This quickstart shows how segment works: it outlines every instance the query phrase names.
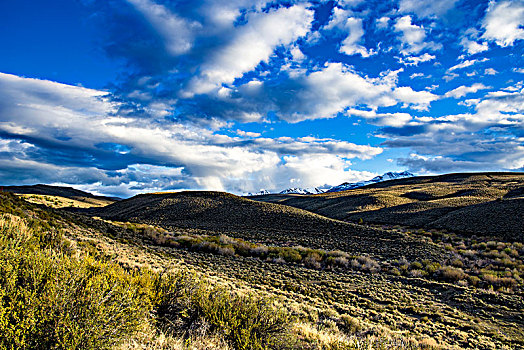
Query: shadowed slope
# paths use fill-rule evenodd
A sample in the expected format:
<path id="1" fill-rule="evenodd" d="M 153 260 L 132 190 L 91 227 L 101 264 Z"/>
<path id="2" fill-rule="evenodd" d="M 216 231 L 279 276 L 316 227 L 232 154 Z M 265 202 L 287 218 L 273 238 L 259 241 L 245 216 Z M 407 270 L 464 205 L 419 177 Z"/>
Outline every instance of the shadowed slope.
<path id="1" fill-rule="evenodd" d="M 388 181 L 348 191 L 310 196 L 298 196 L 272 195 L 251 197 L 256 200 L 283 204 L 307 210 L 329 217 L 341 220 L 356 221 L 360 219 L 372 223 L 394 224 L 430 228 L 444 228 L 449 230 L 481 235 L 491 235 L 512 240 L 524 241 L 524 220 L 522 212 L 522 206 L 524 182 L 524 173 L 480 173 L 478 174 L 452 174 L 428 177 L 419 177 Z"/>
<path id="2" fill-rule="evenodd" d="M 337 249 L 360 254 L 364 253 L 383 257 L 414 256 L 424 252 L 430 256 L 440 256 L 445 253 L 440 249 L 412 237 L 406 237 L 397 233 L 375 229 L 331 219 L 299 209 L 277 204 L 259 202 L 225 193 L 195 191 L 191 192 L 148 194 L 140 195 L 113 204 L 109 206 L 91 211 L 92 215 L 97 215 L 107 219 L 154 224 L 174 231 L 199 230 L 211 235 L 223 233 L 252 241 L 292 246 L 299 245 L 315 248 Z"/>

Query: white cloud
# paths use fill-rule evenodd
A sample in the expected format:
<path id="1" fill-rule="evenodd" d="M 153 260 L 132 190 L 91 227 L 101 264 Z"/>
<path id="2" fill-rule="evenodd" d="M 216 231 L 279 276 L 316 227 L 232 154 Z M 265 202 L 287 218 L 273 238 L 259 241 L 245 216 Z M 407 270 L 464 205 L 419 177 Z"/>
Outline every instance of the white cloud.
<path id="1" fill-rule="evenodd" d="M 427 110 L 431 102 L 436 100 L 440 97 L 430 92 L 426 91 L 416 91 L 409 87 L 405 86 L 396 88 L 393 92 L 393 96 L 398 100 L 404 103 L 404 107 L 410 107 L 417 110 Z"/>
<path id="2" fill-rule="evenodd" d="M 467 37 L 463 37 L 461 40 L 461 44 L 468 53 L 468 54 L 472 55 L 478 53 L 486 51 L 489 49 L 488 45 L 485 41 L 480 43 L 476 41 L 468 39 Z"/>
<path id="3" fill-rule="evenodd" d="M 522 143 L 522 138 L 517 138 L 524 131 L 524 96 L 520 91 L 500 91 L 490 92 L 481 98 L 465 101 L 467 105 L 474 106 L 476 112 L 461 114 L 449 115 L 436 118 L 416 118 L 419 123 L 416 130 L 411 134 L 405 135 L 402 129 L 398 134 L 394 132 L 383 136 L 389 139 L 382 144 L 387 147 L 396 147 L 411 148 L 418 156 L 399 160 L 400 164 L 406 165 L 413 169 L 431 168 L 433 171 L 444 172 L 450 171 L 518 169 L 524 165 L 524 147 Z"/>
<path id="4" fill-rule="evenodd" d="M 348 115 L 352 116 L 356 116 L 364 118 L 370 124 L 379 126 L 383 126 L 402 127 L 413 121 L 413 119 L 411 115 L 407 113 L 378 113 L 374 111 L 368 111 L 355 109 L 351 109 L 347 111 Z"/>
<path id="5" fill-rule="evenodd" d="M 359 54 L 363 57 L 368 57 L 377 53 L 372 50 L 370 50 L 360 44 L 365 33 L 363 27 L 363 22 L 361 18 L 351 17 L 352 12 L 344 10 L 339 8 L 335 8 L 331 21 L 323 28 L 326 30 L 337 28 L 347 34 L 346 38 L 342 41 L 339 51 L 347 55 L 354 55 Z"/>
<path id="6" fill-rule="evenodd" d="M 0 180 L 15 179 L 27 183 L 38 181 L 51 183 L 66 182 L 98 187 L 99 192 L 130 194 L 137 190 L 154 191 L 166 188 L 197 188 L 232 191 L 242 193 L 264 187 L 273 190 L 289 187 L 292 178 L 304 178 L 303 182 L 309 186 L 321 185 L 327 183 L 334 185 L 342 178 L 349 178 L 358 174 L 348 168 L 350 158 L 369 159 L 382 152 L 382 148 L 331 139 L 282 137 L 277 139 L 261 138 L 260 134 L 238 130 L 239 137 L 231 137 L 192 125 L 159 122 L 149 115 L 129 116 L 117 114 L 121 105 L 108 101 L 106 92 L 71 86 L 43 80 L 29 79 L 7 74 L 0 74 L 0 109 L 3 113 L 0 130 L 13 140 L 0 139 Z M 321 170 L 313 171 L 309 167 L 299 165 L 318 161 Z M 282 175 L 276 183 L 270 179 L 275 173 Z"/>
<path id="7" fill-rule="evenodd" d="M 484 90 L 490 88 L 481 83 L 476 83 L 469 87 L 465 86 L 461 86 L 454 89 L 450 91 L 446 92 L 444 96 L 447 97 L 460 98 L 465 96 L 470 93 L 474 93 L 480 90 Z"/>
<path id="8" fill-rule="evenodd" d="M 491 68 L 487 68 L 484 70 L 484 74 L 487 75 L 496 75 L 498 73 L 495 69 Z"/>
<path id="9" fill-rule="evenodd" d="M 296 88 L 292 99 L 286 99 L 280 109 L 279 117 L 289 122 L 296 122 L 313 119 L 332 118 L 348 109 L 359 106 L 374 110 L 380 107 L 394 106 L 400 103 L 406 108 L 410 108 L 418 110 L 426 110 L 432 101 L 439 97 L 427 91 L 416 91 L 409 87 L 397 87 L 398 73 L 403 70 L 382 72 L 378 78 L 372 78 L 360 75 L 350 67 L 340 63 L 329 63 L 320 69 L 309 74 L 302 71 L 296 74 L 295 81 L 288 83 Z M 279 96 L 278 92 L 272 92 Z"/>
<path id="10" fill-rule="evenodd" d="M 243 137 L 254 137 L 252 138 L 260 137 L 261 135 L 260 133 L 244 131 L 242 130 L 236 130 L 236 134 Z"/>
<path id="11" fill-rule="evenodd" d="M 190 50 L 193 44 L 194 36 L 194 30 L 200 27 L 199 23 L 182 18 L 168 10 L 165 6 L 157 4 L 149 0 L 126 0 L 131 4 L 139 11 L 140 11 L 151 24 L 162 36 L 166 43 L 166 48 L 171 54 L 176 55 L 184 54 Z"/>
<path id="12" fill-rule="evenodd" d="M 299 121 L 307 119 L 329 118 L 335 116 L 338 112 L 342 112 L 346 107 L 358 104 L 364 104 L 374 106 L 390 106 L 396 104 L 396 101 L 387 95 L 391 89 L 390 85 L 384 83 L 379 79 L 364 78 L 359 75 L 341 63 L 329 63 L 320 70 L 314 72 L 300 79 L 303 85 L 296 93 L 293 102 L 289 108 L 288 115 L 283 117 L 289 121 Z"/>
<path id="13" fill-rule="evenodd" d="M 479 62 L 484 62 L 489 60 L 486 58 L 482 58 L 484 59 L 480 59 L 466 60 L 454 66 L 450 67 L 447 71 L 449 73 L 455 70 L 460 69 L 466 68 L 471 66 Z"/>
<path id="14" fill-rule="evenodd" d="M 323 156 L 311 154 L 301 158 L 293 156 L 288 156 L 284 157 L 284 165 L 277 170 L 276 178 L 292 179 L 293 186 L 306 188 L 327 185 L 340 184 L 344 182 L 352 182 L 359 181 L 371 178 L 377 174 L 365 171 L 355 171 L 350 169 L 351 163 L 344 159 L 336 155 L 325 155 Z M 318 179 L 324 179 L 324 182 L 318 182 Z M 281 188 L 286 187 L 281 185 L 274 187 Z"/>
<path id="15" fill-rule="evenodd" d="M 287 46 L 308 33 L 313 17 L 313 12 L 307 9 L 305 5 L 301 4 L 286 8 L 280 8 L 266 13 L 262 12 L 248 15 L 246 24 L 236 27 L 231 34 L 233 38 L 231 42 L 210 55 L 209 59 L 201 66 L 200 75 L 191 81 L 189 89 L 186 93 L 189 98 L 194 94 L 208 93 L 220 87 L 222 83 L 230 84 L 245 73 L 251 71 L 262 61 L 267 61 L 274 50 L 279 45 Z"/>
<path id="16" fill-rule="evenodd" d="M 419 63 L 426 62 L 430 61 L 436 58 L 436 56 L 428 54 L 429 53 L 424 53 L 423 55 L 419 56 L 414 56 L 400 57 L 399 61 L 404 64 L 408 66 L 415 65 L 413 66 L 418 66 Z"/>
<path id="17" fill-rule="evenodd" d="M 241 15 L 243 11 L 261 11 L 268 1 L 264 0 L 204 0 L 200 2 L 202 5 L 198 10 L 206 19 L 210 23 L 206 27 L 207 34 L 211 31 L 229 30 L 233 27 L 235 22 Z"/>
<path id="18" fill-rule="evenodd" d="M 388 17 L 381 17 L 376 20 L 376 24 L 379 29 L 385 29 L 389 27 L 389 23 L 391 19 Z"/>
<path id="19" fill-rule="evenodd" d="M 348 36 L 343 40 L 340 48 L 340 52 L 350 55 L 359 54 L 363 57 L 368 57 L 377 53 L 372 50 L 369 50 L 365 47 L 358 44 L 362 39 L 364 32 L 362 25 L 362 19 L 354 18 L 348 18 L 346 21 L 346 27 L 349 31 Z"/>
<path id="20" fill-rule="evenodd" d="M 524 2 L 516 0 L 518 1 L 501 1 L 499 2 L 491 1 L 485 17 L 482 23 L 485 31 L 482 37 L 491 41 L 495 41 L 498 45 L 503 47 L 512 46 L 516 40 L 524 39 L 524 29 L 521 28 L 524 26 Z"/>
<path id="21" fill-rule="evenodd" d="M 432 1 L 410 0 L 401 0 L 399 6 L 399 11 L 402 13 L 415 13 L 419 18 L 430 17 L 438 17 L 444 14 L 452 8 L 453 8 L 457 0 L 436 0 Z"/>
<path id="22" fill-rule="evenodd" d="M 418 78 L 419 77 L 423 77 L 425 76 L 424 73 L 414 73 L 410 75 L 410 79 Z"/>
<path id="23" fill-rule="evenodd" d="M 395 31 L 403 33 L 400 38 L 402 45 L 400 52 L 404 55 L 416 54 L 425 49 L 435 50 L 439 50 L 442 46 L 441 44 L 436 44 L 430 41 L 427 42 L 425 41 L 426 35 L 424 27 L 416 25 L 412 23 L 412 17 L 408 15 L 398 18 L 394 26 Z"/>

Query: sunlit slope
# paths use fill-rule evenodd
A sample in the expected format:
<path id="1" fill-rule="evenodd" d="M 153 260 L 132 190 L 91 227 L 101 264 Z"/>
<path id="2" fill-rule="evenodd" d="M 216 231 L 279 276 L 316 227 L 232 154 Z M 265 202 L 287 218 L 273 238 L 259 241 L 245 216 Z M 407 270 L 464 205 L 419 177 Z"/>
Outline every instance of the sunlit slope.
<path id="1" fill-rule="evenodd" d="M 369 223 L 394 224 L 428 228 L 441 228 L 473 234 L 498 236 L 502 238 L 522 241 L 524 237 L 524 221 L 522 211 L 524 196 L 524 173 L 479 173 L 477 174 L 451 174 L 439 176 L 411 178 L 389 181 L 348 191 L 310 196 L 269 195 L 253 197 L 252 199 L 283 204 L 303 209 L 340 220 L 355 221 L 362 220 Z"/>
<path id="2" fill-rule="evenodd" d="M 36 185 L 14 186 L 2 186 L 2 191 L 14 193 L 21 196 L 28 201 L 36 204 L 40 204 L 55 208 L 72 207 L 81 208 L 98 207 L 105 206 L 119 200 L 119 198 L 101 196 L 97 196 L 87 192 L 68 187 L 38 184 Z"/>

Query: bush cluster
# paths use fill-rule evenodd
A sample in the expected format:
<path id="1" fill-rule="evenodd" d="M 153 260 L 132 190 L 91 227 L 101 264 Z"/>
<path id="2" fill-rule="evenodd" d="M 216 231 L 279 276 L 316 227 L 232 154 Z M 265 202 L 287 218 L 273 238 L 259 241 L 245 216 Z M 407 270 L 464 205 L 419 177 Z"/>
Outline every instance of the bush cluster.
<path id="1" fill-rule="evenodd" d="M 340 268 L 350 268 L 366 272 L 375 272 L 380 270 L 380 264 L 369 256 L 353 256 L 340 250 L 328 251 L 321 249 L 313 249 L 300 246 L 286 247 L 269 246 L 248 242 L 242 239 L 230 237 L 226 235 L 222 234 L 218 236 L 198 235 L 189 235 L 185 234 L 177 236 L 156 232 L 153 236 L 148 237 L 153 239 L 157 244 L 174 248 L 181 248 L 193 251 L 199 251 L 224 255 L 233 255 L 249 257 L 255 257 L 279 263 L 290 263 L 301 264 L 308 267 L 318 269 L 339 267 Z M 142 232 L 147 235 L 147 230 Z"/>
<path id="2" fill-rule="evenodd" d="M 84 254 L 79 257 L 70 248 L 58 231 L 50 230 L 36 221 L 29 223 L 27 219 L 9 214 L 0 214 L 0 349 L 110 349 L 143 328 L 145 324 L 154 323 L 159 331 L 171 332 L 175 336 L 187 337 L 196 325 L 207 323 L 236 349 L 266 349 L 284 337 L 291 321 L 289 314 L 277 307 L 273 301 L 247 294 L 243 295 L 233 293 L 221 287 L 211 287 L 195 275 L 184 273 L 154 273 L 148 270 L 130 270 L 115 263 Z"/>

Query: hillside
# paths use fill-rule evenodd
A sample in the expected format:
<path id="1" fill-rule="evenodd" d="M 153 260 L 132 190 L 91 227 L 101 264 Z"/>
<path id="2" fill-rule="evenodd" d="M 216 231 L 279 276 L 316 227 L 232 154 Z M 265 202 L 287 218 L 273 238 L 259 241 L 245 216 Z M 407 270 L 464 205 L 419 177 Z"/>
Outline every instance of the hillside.
<path id="1" fill-rule="evenodd" d="M 0 248 L 0 261 L 6 272 L 29 276 L 26 284 L 0 283 L 0 291 L 17 298 L 0 300 L 8 314 L 2 321 L 14 335 L 8 341 L 47 339 L 52 342 L 63 333 L 76 335 L 71 341 L 112 342 L 114 349 L 259 349 L 253 345 L 262 330 L 268 349 L 470 349 L 515 349 L 524 347 L 523 289 L 524 283 L 524 244 L 512 240 L 470 237 L 434 229 L 425 231 L 387 225 L 382 226 L 344 222 L 285 205 L 255 201 L 225 193 L 197 192 L 143 194 L 100 208 L 66 210 L 33 205 L 8 193 L 0 193 L 0 230 L 8 240 Z M 507 193 L 501 203 L 520 197 L 521 189 L 515 188 Z M 16 244 L 24 244 L 24 259 L 13 259 Z M 112 320 L 115 308 L 130 316 L 121 322 Z M 55 296 L 68 298 L 57 314 Z M 44 327 L 27 327 L 17 319 L 35 323 L 46 322 Z M 32 242 L 25 227 L 39 227 Z M 25 316 L 34 310 L 52 319 Z M 186 271 L 183 279 L 171 279 L 171 270 L 177 276 Z M 107 278 L 117 278 L 116 291 Z M 42 293 L 58 288 L 68 293 Z M 505 217 L 492 217 L 500 225 Z M 273 328 L 276 321 L 285 328 Z M 67 329 L 61 327 L 63 319 L 67 322 Z M 77 281 L 89 281 L 87 287 Z M 79 319 L 75 310 L 83 312 Z"/>
<path id="2" fill-rule="evenodd" d="M 71 187 L 54 186 L 41 184 L 35 185 L 13 186 L 2 186 L 2 191 L 14 193 L 23 197 L 30 202 L 37 204 L 41 204 L 55 208 L 70 207 L 84 208 L 105 206 L 121 199 L 114 197 L 97 196 L 87 192 L 75 189 Z"/>
<path id="3" fill-rule="evenodd" d="M 431 256 L 441 256 L 446 254 L 444 250 L 428 245 L 418 239 L 401 235 L 396 233 L 340 221 L 324 217 L 304 210 L 278 204 L 258 202 L 226 193 L 198 191 L 170 193 L 144 194 L 120 201 L 106 207 L 91 210 L 90 214 L 107 219 L 152 224 L 174 231 L 195 230 L 204 234 L 226 233 L 239 238 L 262 242 L 270 242 L 288 246 L 299 245 L 315 248 L 339 249 L 353 253 L 365 252 L 371 255 L 386 258 L 394 258 L 402 254 L 413 258 L 422 252 Z"/>
<path id="4" fill-rule="evenodd" d="M 491 236 L 520 241 L 524 240 L 524 213 L 523 209 L 524 197 L 524 173 L 479 173 L 477 174 L 452 174 L 437 176 L 416 177 L 387 181 L 347 191 L 310 196 L 270 195 L 250 197 L 254 200 L 283 204 L 317 213 L 334 219 L 357 222 L 361 219 L 368 223 L 411 226 L 429 229 L 434 228 L 470 234 Z"/>

